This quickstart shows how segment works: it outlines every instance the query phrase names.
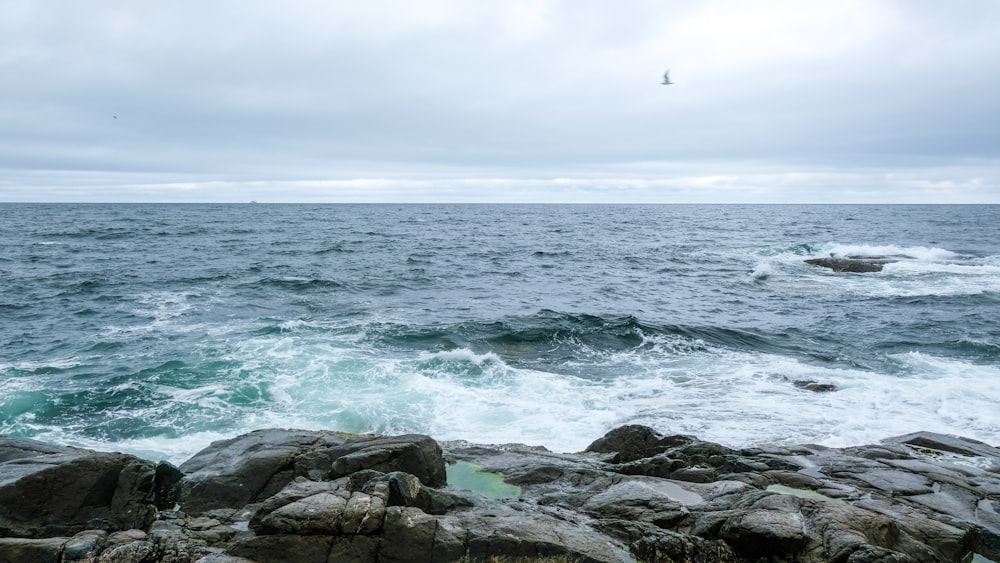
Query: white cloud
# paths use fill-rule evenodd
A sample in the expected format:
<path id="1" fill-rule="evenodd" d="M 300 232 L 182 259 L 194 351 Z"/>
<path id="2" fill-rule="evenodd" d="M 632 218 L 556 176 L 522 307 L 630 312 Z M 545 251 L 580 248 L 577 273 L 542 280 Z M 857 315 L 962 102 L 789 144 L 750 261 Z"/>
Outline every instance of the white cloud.
<path id="1" fill-rule="evenodd" d="M 806 174 L 687 184 L 665 194 L 685 197 L 829 198 L 810 178 L 827 169 L 844 175 L 863 166 L 935 178 L 928 185 L 883 182 L 885 197 L 994 198 L 1000 115 L 1000 45 L 993 36 L 1000 19 L 1000 6 L 988 0 L 966 0 L 946 5 L 927 1 L 859 0 L 821 4 L 779 0 L 744 2 L 729 0 L 662 2 L 631 0 L 617 4 L 565 0 L 465 3 L 453 0 L 352 2 L 294 0 L 283 4 L 175 1 L 62 3 L 58 11 L 45 1 L 17 0 L 0 5 L 0 179 L 0 200 L 21 198 L 8 187 L 27 180 L 42 195 L 49 171 L 78 170 L 75 193 L 93 188 L 87 174 L 112 178 L 103 197 L 204 194 L 207 189 L 181 192 L 147 187 L 183 181 L 227 190 L 215 182 L 306 182 L 392 175 L 416 183 L 395 191 L 368 186 L 337 192 L 384 197 L 479 197 L 486 183 L 465 194 L 460 182 L 447 192 L 420 183 L 427 169 L 462 170 L 461 178 L 580 178 L 580 197 L 642 197 L 660 193 L 614 183 L 624 169 L 650 183 L 674 181 L 659 174 L 673 163 L 697 171 L 688 177 L 715 177 L 717 163 Z M 551 192 L 525 184 L 502 191 L 492 183 L 495 198 L 544 198 Z M 939 179 L 939 171 L 964 169 L 969 161 L 986 170 L 977 185 L 965 175 Z M 321 191 L 284 187 L 274 197 L 314 197 Z M 669 66 L 676 86 L 659 86 L 660 73 Z M 138 172 L 154 181 L 135 184 L 122 179 Z M 72 189 L 74 177 L 59 174 L 60 185 Z M 347 172 L 359 162 L 366 163 L 360 174 Z"/>

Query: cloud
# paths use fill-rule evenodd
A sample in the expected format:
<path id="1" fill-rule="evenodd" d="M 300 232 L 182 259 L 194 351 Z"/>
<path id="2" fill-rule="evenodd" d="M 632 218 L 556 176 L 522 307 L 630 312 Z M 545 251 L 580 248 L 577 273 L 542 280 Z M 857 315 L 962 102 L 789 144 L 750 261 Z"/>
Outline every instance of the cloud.
<path id="1" fill-rule="evenodd" d="M 805 190 L 816 202 L 840 196 L 824 193 L 825 184 L 805 181 L 833 170 L 849 177 L 857 169 L 877 169 L 950 183 L 966 197 L 996 199 L 995 167 L 1000 141 L 995 125 L 1000 119 L 1000 47 L 994 37 L 1000 6 L 988 0 L 964 0 L 959 4 L 856 0 L 820 5 L 783 0 L 744 2 L 732 0 L 604 3 L 559 1 L 462 3 L 455 1 L 350 3 L 297 0 L 276 5 L 221 2 L 101 0 L 60 5 L 60 11 L 41 1 L 13 1 L 0 6 L 0 178 L 0 200 L 21 198 L 10 186 L 34 189 L 39 197 L 99 197 L 88 177 L 108 178 L 102 197 L 146 197 L 150 185 L 198 184 L 201 190 L 156 189 L 160 197 L 189 198 L 215 188 L 222 200 L 229 184 L 285 182 L 274 197 L 315 197 L 294 182 L 343 182 L 382 177 L 413 182 L 405 188 L 351 187 L 358 197 L 481 197 L 481 191 L 463 193 L 461 181 L 448 193 L 421 183 L 427 170 L 448 170 L 448 178 L 581 178 L 589 194 L 602 189 L 607 198 L 646 196 L 633 184 L 609 187 L 643 169 L 649 183 L 673 181 L 658 174 L 674 164 L 692 169 L 699 178 L 725 176 L 718 168 L 775 169 L 786 175 L 776 186 L 719 192 L 712 184 L 684 184 L 694 195 L 775 198 L 780 185 L 792 200 Z M 551 185 L 540 183 L 492 187 L 495 198 L 546 199 Z M 892 197 L 919 199 L 943 191 L 893 182 Z M 659 76 L 669 66 L 676 85 L 660 87 Z M 799 178 L 800 188 L 789 187 L 788 178 Z"/>

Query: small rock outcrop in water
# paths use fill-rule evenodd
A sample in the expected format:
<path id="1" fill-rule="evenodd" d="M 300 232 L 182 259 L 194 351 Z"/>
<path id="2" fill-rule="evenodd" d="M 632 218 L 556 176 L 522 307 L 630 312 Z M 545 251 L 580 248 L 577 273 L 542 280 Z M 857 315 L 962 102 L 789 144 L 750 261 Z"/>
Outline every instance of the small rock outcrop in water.
<path id="1" fill-rule="evenodd" d="M 828 383 L 821 383 L 811 380 L 796 380 L 792 382 L 794 386 L 801 389 L 818 393 L 823 393 L 835 391 L 837 390 L 836 385 Z"/>
<path id="2" fill-rule="evenodd" d="M 880 272 L 886 264 L 899 261 L 893 258 L 878 256 L 871 257 L 861 256 L 851 256 L 844 258 L 829 257 L 809 259 L 805 260 L 806 263 L 827 268 L 837 272 L 860 273 Z"/>
<path id="3" fill-rule="evenodd" d="M 31 440 L 0 438 L 0 562 L 265 563 L 508 561 L 609 562 L 963 562 L 978 554 L 977 560 L 1000 559 L 1000 449 L 972 440 L 923 432 L 889 439 L 878 445 L 838 449 L 814 446 L 732 449 L 685 435 L 665 436 L 641 425 L 614 429 L 580 454 L 560 454 L 522 445 L 486 446 L 461 442 L 439 443 L 426 436 L 375 437 L 316 431 L 263 430 L 213 444 L 179 467 L 150 463 L 131 456 L 47 445 Z M 500 474 L 520 495 L 497 499 L 447 485 L 446 465 L 459 462 Z"/>

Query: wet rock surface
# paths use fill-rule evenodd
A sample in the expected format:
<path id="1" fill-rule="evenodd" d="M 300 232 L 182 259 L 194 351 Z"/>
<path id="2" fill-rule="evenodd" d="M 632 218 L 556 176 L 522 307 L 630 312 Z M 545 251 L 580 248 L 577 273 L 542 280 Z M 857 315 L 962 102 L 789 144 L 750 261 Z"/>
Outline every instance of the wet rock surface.
<path id="1" fill-rule="evenodd" d="M 848 257 L 829 257 L 809 259 L 805 260 L 806 263 L 817 266 L 827 268 L 835 272 L 860 273 L 880 272 L 884 267 L 887 264 L 899 261 L 899 257 L 871 256 L 850 256 Z"/>
<path id="2" fill-rule="evenodd" d="M 426 436 L 359 436 L 332 432 L 263 430 L 213 444 L 179 467 L 148 462 L 129 456 L 53 446 L 29 440 L 0 438 L 0 561 L 182 563 L 463 561 L 700 562 L 955 562 L 1000 560 L 1000 450 L 983 442 L 925 432 L 892 438 L 875 445 L 837 449 L 813 445 L 733 449 L 685 435 L 663 435 L 643 426 L 624 426 L 610 432 L 579 454 L 561 454 L 523 445 L 484 446 L 462 442 L 439 443 Z M 497 499 L 447 484 L 446 465 L 459 462 L 502 475 L 505 482 L 519 488 L 520 495 Z"/>

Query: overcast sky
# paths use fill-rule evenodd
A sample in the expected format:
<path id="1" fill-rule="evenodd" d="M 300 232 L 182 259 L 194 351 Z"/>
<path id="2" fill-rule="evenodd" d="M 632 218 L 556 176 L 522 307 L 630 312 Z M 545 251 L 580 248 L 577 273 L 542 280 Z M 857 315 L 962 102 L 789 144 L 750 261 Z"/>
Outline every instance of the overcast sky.
<path id="1" fill-rule="evenodd" d="M 270 2 L 160 0 L 0 1 L 0 201 L 392 201 L 1000 203 L 1000 2 L 993 0 L 772 0 L 672 0 L 394 1 L 286 0 Z M 659 84 L 667 68 L 675 85 Z"/>

